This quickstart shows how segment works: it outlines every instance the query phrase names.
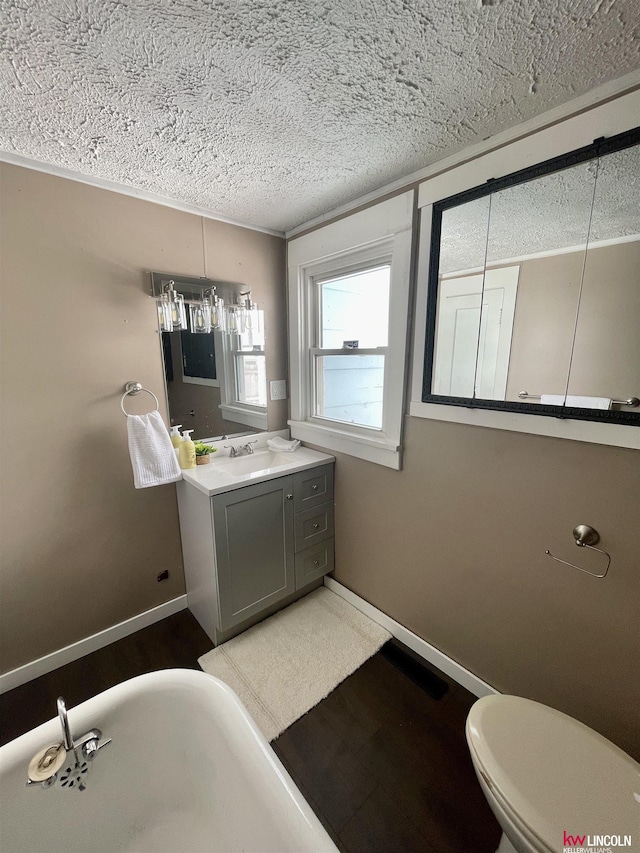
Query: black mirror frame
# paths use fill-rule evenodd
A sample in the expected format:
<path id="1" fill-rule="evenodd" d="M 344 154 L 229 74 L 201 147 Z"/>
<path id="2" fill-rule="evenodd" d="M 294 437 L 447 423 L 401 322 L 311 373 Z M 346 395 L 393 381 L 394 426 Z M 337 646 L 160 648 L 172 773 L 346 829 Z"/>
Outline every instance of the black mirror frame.
<path id="1" fill-rule="evenodd" d="M 612 137 L 597 139 L 592 144 L 544 162 L 497 179 L 490 179 L 485 184 L 433 203 L 430 252 L 428 275 L 428 288 L 422 402 L 472 408 L 540 415 L 564 419 L 572 419 L 623 424 L 640 426 L 640 413 L 625 411 L 588 410 L 574 407 L 553 406 L 523 402 L 490 400 L 478 398 L 464 398 L 431 394 L 435 343 L 442 213 L 446 210 L 491 194 L 497 191 L 530 181 L 534 179 L 640 143 L 640 127 Z"/>

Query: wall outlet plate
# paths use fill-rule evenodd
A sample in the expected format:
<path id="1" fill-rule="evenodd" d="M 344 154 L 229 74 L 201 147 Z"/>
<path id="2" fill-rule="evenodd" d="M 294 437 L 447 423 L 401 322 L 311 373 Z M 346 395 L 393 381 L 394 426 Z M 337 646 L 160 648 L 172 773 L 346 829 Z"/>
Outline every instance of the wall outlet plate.
<path id="1" fill-rule="evenodd" d="M 270 383 L 270 397 L 271 401 L 286 399 L 287 397 L 287 385 L 286 380 L 272 380 Z"/>

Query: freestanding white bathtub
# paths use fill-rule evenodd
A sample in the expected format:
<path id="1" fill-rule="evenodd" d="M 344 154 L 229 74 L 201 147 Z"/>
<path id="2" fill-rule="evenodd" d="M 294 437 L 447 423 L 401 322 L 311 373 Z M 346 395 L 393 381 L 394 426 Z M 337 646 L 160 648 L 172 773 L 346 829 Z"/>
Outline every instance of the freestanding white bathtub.
<path id="1" fill-rule="evenodd" d="M 73 738 L 97 726 L 112 743 L 99 750 L 85 779 L 87 790 L 26 785 L 28 762 L 39 749 L 62 739 L 59 719 L 51 720 L 0 749 L 0 849 L 5 853 L 195 853 L 275 853 L 312 851 L 334 853 L 337 849 L 233 691 L 218 679 L 198 671 L 167 670 L 140 676 L 112 688 L 69 710 L 68 717 Z"/>

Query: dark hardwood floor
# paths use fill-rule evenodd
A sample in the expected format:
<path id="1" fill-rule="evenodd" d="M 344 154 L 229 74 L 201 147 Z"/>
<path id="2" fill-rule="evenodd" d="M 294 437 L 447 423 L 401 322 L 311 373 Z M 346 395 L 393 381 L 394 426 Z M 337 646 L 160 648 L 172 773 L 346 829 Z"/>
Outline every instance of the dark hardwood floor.
<path id="1" fill-rule="evenodd" d="M 275 751 L 340 850 L 349 853 L 490 853 L 498 846 L 500 831 L 475 778 L 464 736 L 464 722 L 475 697 L 443 675 L 388 645 L 272 743 Z M 198 669 L 197 658 L 210 649 L 212 644 L 190 613 L 184 611 L 0 696 L 0 743 L 5 743 L 54 716 L 56 696 L 64 695 L 69 708 L 121 681 L 149 671 L 177 667 Z"/>
<path id="2" fill-rule="evenodd" d="M 426 693 L 424 679 L 409 677 L 392 663 L 383 649 L 340 685 L 327 698 L 289 728 L 273 744 L 273 748 L 339 848 L 350 853 L 396 853 L 414 851 L 433 853 L 494 853 L 499 843 L 500 831 L 475 778 L 464 735 L 464 722 L 475 697 L 453 682 L 440 700 Z M 429 675 L 430 669 L 420 666 Z"/>

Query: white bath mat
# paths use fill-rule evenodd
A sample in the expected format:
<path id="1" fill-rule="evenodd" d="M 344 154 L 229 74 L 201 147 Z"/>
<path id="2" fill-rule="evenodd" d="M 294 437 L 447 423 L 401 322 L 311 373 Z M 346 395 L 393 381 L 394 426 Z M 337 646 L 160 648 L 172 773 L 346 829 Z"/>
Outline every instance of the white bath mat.
<path id="1" fill-rule="evenodd" d="M 204 655 L 198 661 L 204 671 L 217 677 L 226 683 L 236 692 L 267 739 L 271 741 L 314 706 L 377 651 L 392 635 L 337 595 L 323 586 L 257 625 Z"/>

